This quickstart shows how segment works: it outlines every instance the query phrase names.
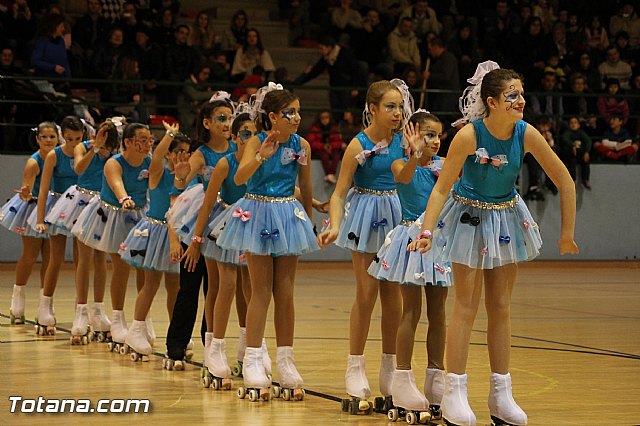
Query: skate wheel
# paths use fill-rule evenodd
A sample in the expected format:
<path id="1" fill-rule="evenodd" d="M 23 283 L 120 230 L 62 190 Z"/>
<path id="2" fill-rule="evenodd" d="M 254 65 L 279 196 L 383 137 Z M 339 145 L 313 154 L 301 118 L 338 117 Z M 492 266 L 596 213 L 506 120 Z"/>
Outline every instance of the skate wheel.
<path id="1" fill-rule="evenodd" d="M 98 333 L 97 338 L 97 342 L 102 343 L 105 341 L 106 336 L 102 333 Z"/>
<path id="2" fill-rule="evenodd" d="M 214 378 L 211 385 L 212 385 L 213 390 L 219 390 L 220 388 L 220 380 L 216 378 Z"/>
<path id="3" fill-rule="evenodd" d="M 131 361 L 136 362 L 141 359 L 140 355 L 138 353 L 134 352 L 133 351 L 130 355 L 130 357 Z"/>
<path id="4" fill-rule="evenodd" d="M 202 376 L 202 382 L 203 388 L 209 388 L 211 384 L 210 379 L 208 376 L 204 376 L 203 378 Z"/>
<path id="5" fill-rule="evenodd" d="M 413 425 L 417 424 L 417 417 L 415 413 L 410 411 L 406 413 L 406 422 L 409 424 Z"/>
<path id="6" fill-rule="evenodd" d="M 129 352 L 129 348 L 128 345 L 124 344 L 119 347 L 119 354 L 123 356 L 124 356 Z"/>
<path id="7" fill-rule="evenodd" d="M 184 370 L 184 365 L 183 361 L 179 360 L 176 360 L 174 364 L 174 369 L 178 371 L 180 371 Z"/>
<path id="8" fill-rule="evenodd" d="M 239 387 L 236 394 L 239 399 L 244 399 L 246 395 L 246 388 L 242 387 Z"/>
<path id="9" fill-rule="evenodd" d="M 112 352 L 114 348 L 114 344 L 111 342 L 110 341 L 107 345 L 107 347 L 108 351 Z"/>
<path id="10" fill-rule="evenodd" d="M 81 341 L 82 345 L 87 345 L 89 342 L 89 340 L 87 336 L 83 336 Z"/>
<path id="11" fill-rule="evenodd" d="M 287 388 L 285 388 L 284 390 L 283 388 L 282 396 L 285 401 L 287 401 L 291 400 L 291 390 Z"/>
<path id="12" fill-rule="evenodd" d="M 273 398 L 279 398 L 281 395 L 281 388 L 278 386 L 273 386 L 272 390 L 273 396 Z"/>
<path id="13" fill-rule="evenodd" d="M 392 409 L 390 409 L 387 414 L 388 420 L 392 422 L 396 422 L 399 418 L 399 416 L 398 409 L 394 408 Z"/>
<path id="14" fill-rule="evenodd" d="M 236 377 L 242 377 L 242 363 L 238 363 L 237 365 L 233 367 L 232 371 L 232 375 Z"/>
<path id="15" fill-rule="evenodd" d="M 293 399 L 296 401 L 300 401 L 304 400 L 305 394 L 306 394 L 304 389 L 294 389 L 293 392 Z"/>
<path id="16" fill-rule="evenodd" d="M 229 390 L 233 389 L 232 388 L 232 385 L 233 383 L 231 379 L 222 379 L 220 389 Z"/>
<path id="17" fill-rule="evenodd" d="M 253 402 L 257 401 L 258 397 L 258 392 L 254 389 L 250 389 L 248 395 L 250 401 Z"/>

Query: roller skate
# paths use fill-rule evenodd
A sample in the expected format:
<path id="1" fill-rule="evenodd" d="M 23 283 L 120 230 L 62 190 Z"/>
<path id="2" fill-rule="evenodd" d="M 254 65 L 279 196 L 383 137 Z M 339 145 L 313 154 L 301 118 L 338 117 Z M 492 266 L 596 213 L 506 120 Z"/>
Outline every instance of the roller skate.
<path id="1" fill-rule="evenodd" d="M 204 357 L 201 370 L 201 378 L 203 383 L 203 387 L 209 387 L 210 383 L 205 386 L 204 378 L 209 375 L 208 365 L 209 353 L 211 345 L 211 342 L 213 338 L 213 332 L 205 332 L 204 353 Z"/>
<path id="2" fill-rule="evenodd" d="M 190 346 L 193 347 L 193 343 L 191 339 L 185 348 L 179 348 L 167 347 L 167 351 L 164 358 L 162 362 L 162 367 L 167 370 L 174 371 L 181 371 L 185 370 L 186 362 L 189 359 L 193 356 L 192 350 L 188 349 Z M 188 354 L 190 354 L 189 358 L 187 358 Z"/>
<path id="3" fill-rule="evenodd" d="M 148 339 L 148 331 L 146 327 L 146 321 L 140 321 L 134 320 L 126 336 L 124 347 L 130 354 L 130 359 L 135 362 L 137 361 L 148 362 L 149 360 L 149 356 L 152 352 L 152 347 Z"/>
<path id="4" fill-rule="evenodd" d="M 237 355 L 236 357 L 237 361 L 236 365 L 232 369 L 232 376 L 238 377 L 242 377 L 242 372 L 243 360 L 246 348 L 246 327 L 240 327 L 240 332 L 238 346 Z"/>
<path id="5" fill-rule="evenodd" d="M 124 343 L 126 339 L 128 331 L 125 318 L 124 311 L 120 310 L 114 310 L 112 313 L 111 336 L 111 341 L 107 343 L 107 349 L 113 352 L 117 352 L 124 356 L 128 353 L 128 347 Z"/>
<path id="6" fill-rule="evenodd" d="M 220 339 L 212 338 L 209 350 L 205 356 L 205 363 L 207 368 L 207 372 L 202 379 L 203 387 L 207 388 L 211 386 L 215 390 L 231 390 L 232 386 L 231 371 L 228 365 L 226 357 L 226 345 L 224 339 Z"/>
<path id="7" fill-rule="evenodd" d="M 190 339 L 186 346 L 184 358 L 186 361 L 190 361 L 193 357 L 194 353 L 193 354 L 194 343 L 192 339 Z"/>
<path id="8" fill-rule="evenodd" d="M 370 388 L 366 377 L 365 366 L 365 360 L 364 355 L 349 355 L 348 360 L 348 364 L 345 376 L 347 394 L 348 393 L 351 398 L 342 399 L 342 411 L 355 415 L 360 414 L 371 414 L 373 411 L 373 404 L 368 399 L 371 394 Z"/>
<path id="9" fill-rule="evenodd" d="M 443 419 L 447 425 L 466 426 L 474 426 L 476 423 L 476 417 L 468 403 L 467 390 L 467 374 L 459 375 L 452 373 L 447 373 L 445 379 L 445 388 L 443 397 L 441 403 L 441 410 Z"/>
<path id="10" fill-rule="evenodd" d="M 56 320 L 53 311 L 52 298 L 41 294 L 39 303 L 38 316 L 36 320 L 35 330 L 37 335 L 46 336 L 55 335 L 56 329 Z"/>
<path id="11" fill-rule="evenodd" d="M 107 316 L 104 311 L 104 304 L 101 302 L 94 302 L 92 311 L 91 320 L 91 324 L 94 334 L 94 340 L 100 343 L 106 343 L 111 341 L 111 333 L 110 335 L 111 322 Z"/>
<path id="12" fill-rule="evenodd" d="M 86 304 L 76 304 L 76 315 L 72 326 L 70 339 L 71 345 L 86 345 L 92 341 L 94 337 L 89 318 L 88 309 Z"/>
<path id="13" fill-rule="evenodd" d="M 145 321 L 145 325 L 147 336 L 147 338 L 151 347 L 153 348 L 155 341 L 157 336 L 156 335 L 155 329 L 153 325 L 150 313 L 146 315 Z"/>
<path id="14" fill-rule="evenodd" d="M 10 321 L 11 325 L 15 325 L 24 324 L 25 322 L 24 307 L 25 309 L 25 294 L 24 292 L 25 288 L 24 284 L 23 286 L 14 285 L 11 303 L 10 312 Z"/>
<path id="15" fill-rule="evenodd" d="M 429 401 L 418 389 L 415 382 L 415 378 L 412 370 L 397 370 L 396 368 L 390 389 L 393 396 L 395 407 L 388 410 L 387 415 L 389 420 L 393 422 L 403 419 L 409 424 L 428 424 L 432 417 L 429 408 Z"/>
<path id="16" fill-rule="evenodd" d="M 243 399 L 247 396 L 251 402 L 260 401 L 270 401 L 270 380 L 265 372 L 263 352 L 263 347 L 247 347 L 243 361 L 244 371 L 243 369 L 244 381 L 244 386 L 238 387 L 237 394 L 238 398 Z"/>
<path id="17" fill-rule="evenodd" d="M 490 389 L 488 403 L 492 421 L 495 426 L 501 425 L 518 426 L 526 425 L 528 420 L 526 413 L 519 407 L 513 398 L 512 393 L 512 386 L 510 372 L 505 375 L 495 373 L 491 373 L 490 384 Z"/>
<path id="18" fill-rule="evenodd" d="M 396 368 L 396 355 L 383 353 L 381 360 L 381 366 L 379 374 L 379 380 L 380 390 L 383 396 L 374 398 L 374 410 L 379 413 L 388 413 L 388 411 L 394 407 L 391 395 L 392 382 Z"/>
<path id="19" fill-rule="evenodd" d="M 303 381 L 295 366 L 295 362 L 293 352 L 293 348 L 290 346 L 277 347 L 276 361 L 276 365 L 280 382 L 279 386 L 273 386 L 273 398 L 281 397 L 286 401 L 292 400 L 299 401 L 304 399 L 305 393 L 303 387 Z"/>
<path id="20" fill-rule="evenodd" d="M 425 395 L 430 402 L 430 409 L 433 419 L 441 419 L 442 417 L 440 406 L 444 392 L 445 382 L 445 371 L 443 370 L 431 368 L 427 368 L 424 387 L 424 391 Z"/>

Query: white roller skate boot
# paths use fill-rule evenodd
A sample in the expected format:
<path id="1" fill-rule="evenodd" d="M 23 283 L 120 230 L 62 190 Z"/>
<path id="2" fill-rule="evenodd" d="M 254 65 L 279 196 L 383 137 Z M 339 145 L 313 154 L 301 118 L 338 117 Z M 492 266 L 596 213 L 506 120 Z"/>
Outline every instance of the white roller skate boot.
<path id="1" fill-rule="evenodd" d="M 371 414 L 373 411 L 373 405 L 368 399 L 371 393 L 365 370 L 365 360 L 364 355 L 349 355 L 347 369 L 345 374 L 346 390 L 351 398 L 342 400 L 342 411 L 354 414 Z"/>
<path id="2" fill-rule="evenodd" d="M 246 327 L 240 327 L 240 331 L 236 358 L 238 363 L 233 367 L 232 371 L 232 375 L 236 377 L 242 377 L 242 365 L 245 352 L 246 348 Z"/>
<path id="3" fill-rule="evenodd" d="M 126 339 L 128 331 L 124 311 L 120 310 L 112 310 L 112 318 L 111 331 L 112 341 L 108 343 L 108 350 L 118 352 L 122 355 L 126 355 L 128 353 L 128 349 L 124 343 Z"/>
<path id="4" fill-rule="evenodd" d="M 152 352 L 152 347 L 148 339 L 148 331 L 146 327 L 146 321 L 140 321 L 134 320 L 131 327 L 128 331 L 125 340 L 125 348 L 130 354 L 131 360 L 135 362 L 138 361 L 149 361 L 149 356 Z"/>
<path id="5" fill-rule="evenodd" d="M 265 373 L 269 379 L 269 381 L 271 381 L 272 375 L 272 362 L 270 357 L 269 354 L 267 346 L 266 339 L 262 338 L 262 349 L 263 361 L 264 369 Z"/>
<path id="6" fill-rule="evenodd" d="M 55 335 L 56 329 L 55 327 L 56 321 L 55 317 L 52 311 L 52 304 L 51 297 L 41 295 L 40 298 L 38 312 L 35 329 L 37 334 L 42 336 L 51 335 Z"/>
<path id="7" fill-rule="evenodd" d="M 299 401 L 304 399 L 305 393 L 303 386 L 303 380 L 296 368 L 292 346 L 277 347 L 276 364 L 280 385 L 273 387 L 273 396 L 277 398 L 281 396 L 285 401 L 294 400 Z"/>
<path id="8" fill-rule="evenodd" d="M 393 406 L 391 395 L 391 390 L 394 373 L 396 369 L 396 355 L 383 353 L 381 359 L 381 365 L 379 373 L 379 385 L 382 397 L 376 397 L 374 400 L 374 408 L 376 412 L 383 413 L 387 413 Z"/>
<path id="9" fill-rule="evenodd" d="M 447 424 L 451 424 L 459 426 L 474 426 L 476 423 L 476 417 L 468 403 L 467 390 L 467 374 L 459 375 L 452 373 L 447 373 L 445 380 L 445 389 L 441 405 L 442 416 Z"/>
<path id="10" fill-rule="evenodd" d="M 217 339 L 212 337 L 210 344 L 209 350 L 206 354 L 205 362 L 207 367 L 207 373 L 203 378 L 203 387 L 207 387 L 211 386 L 214 390 L 229 390 L 232 388 L 231 373 L 226 356 L 226 344 L 224 339 Z M 205 340 L 207 337 L 205 334 Z"/>
<path id="11" fill-rule="evenodd" d="M 148 313 L 145 319 L 147 335 L 150 345 L 153 348 L 156 338 L 156 334 L 155 329 L 152 322 L 151 315 L 152 314 Z"/>
<path id="12" fill-rule="evenodd" d="M 267 401 L 270 399 L 270 380 L 265 372 L 263 351 L 263 347 L 247 347 L 243 361 L 243 366 L 244 386 L 238 387 L 237 396 L 242 399 L 248 395 L 250 401 L 254 402 L 258 400 Z"/>
<path id="13" fill-rule="evenodd" d="M 104 303 L 100 302 L 94 302 L 92 312 L 91 319 L 91 323 L 95 337 L 96 341 L 100 343 L 105 342 L 111 341 L 110 330 L 111 326 L 111 322 L 105 312 Z"/>
<path id="14" fill-rule="evenodd" d="M 213 338 L 213 332 L 205 332 L 204 353 L 204 358 L 203 365 L 205 369 L 208 367 L 209 352 L 211 347 L 211 343 Z"/>
<path id="15" fill-rule="evenodd" d="M 444 392 L 445 382 L 445 371 L 443 370 L 431 368 L 427 368 L 424 387 L 424 391 L 427 398 L 430 402 L 430 409 L 433 418 L 437 419 L 441 418 L 441 413 L 440 406 Z"/>
<path id="16" fill-rule="evenodd" d="M 11 302 L 10 313 L 10 321 L 12 325 L 24 324 L 25 322 L 24 307 L 25 309 L 25 286 L 14 285 L 13 290 Z"/>
<path id="17" fill-rule="evenodd" d="M 189 361 L 193 358 L 194 352 L 193 354 L 194 343 L 192 339 L 190 339 L 186 346 L 184 359 L 187 361 Z"/>
<path id="18" fill-rule="evenodd" d="M 89 316 L 87 304 L 76 304 L 76 312 L 71 331 L 71 345 L 85 345 L 93 340 L 93 333 L 91 329 Z"/>
<path id="19" fill-rule="evenodd" d="M 416 385 L 414 374 L 412 370 L 400 370 L 396 369 L 391 386 L 391 391 L 394 406 L 387 411 L 388 419 L 393 422 L 403 418 L 410 424 L 427 424 L 431 419 L 431 414 L 429 410 L 429 401 L 418 389 Z"/>
<path id="20" fill-rule="evenodd" d="M 505 375 L 495 373 L 491 373 L 490 382 L 490 389 L 488 402 L 491 418 L 494 425 L 515 425 L 519 426 L 526 425 L 528 419 L 526 414 L 516 403 L 512 395 L 512 386 L 510 372 Z"/>

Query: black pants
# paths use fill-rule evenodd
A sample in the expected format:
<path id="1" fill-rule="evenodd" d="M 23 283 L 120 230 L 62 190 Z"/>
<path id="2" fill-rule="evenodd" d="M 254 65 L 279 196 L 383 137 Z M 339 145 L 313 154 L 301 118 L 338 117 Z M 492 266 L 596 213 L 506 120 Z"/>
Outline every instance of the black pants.
<path id="1" fill-rule="evenodd" d="M 166 344 L 169 358 L 176 360 L 181 360 L 184 356 L 187 345 L 191 337 L 195 323 L 198 307 L 200 284 L 203 283 L 203 290 L 205 298 L 208 290 L 208 281 L 206 265 L 203 257 L 200 256 L 195 272 L 188 272 L 181 263 L 180 267 L 180 287 L 175 304 L 172 317 L 167 334 L 167 340 Z M 203 343 L 206 330 L 206 319 L 203 314 L 201 329 L 201 335 Z M 182 244 L 185 251 L 188 247 Z"/>
<path id="2" fill-rule="evenodd" d="M 576 181 L 577 175 L 576 171 L 577 165 L 581 165 L 581 178 L 583 183 L 589 181 L 590 177 L 590 163 L 584 161 L 584 149 L 578 149 L 576 156 L 568 154 L 563 155 L 562 159 L 566 166 L 570 174 L 574 181 Z"/>

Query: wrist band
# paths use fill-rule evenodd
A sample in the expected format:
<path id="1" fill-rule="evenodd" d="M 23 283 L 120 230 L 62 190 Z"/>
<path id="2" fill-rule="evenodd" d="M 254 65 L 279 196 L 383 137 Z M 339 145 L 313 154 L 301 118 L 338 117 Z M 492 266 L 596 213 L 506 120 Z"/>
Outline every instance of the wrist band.
<path id="1" fill-rule="evenodd" d="M 94 153 L 94 154 L 98 154 L 100 150 L 100 148 L 98 147 L 93 147 L 93 149 L 92 149 Z"/>
<path id="2" fill-rule="evenodd" d="M 422 157 L 423 153 L 423 151 L 416 151 L 411 155 L 415 158 L 418 159 Z"/>
<path id="3" fill-rule="evenodd" d="M 193 241 L 191 242 L 202 244 L 204 242 L 204 238 L 205 237 L 201 236 L 194 235 L 191 240 Z"/>
<path id="4" fill-rule="evenodd" d="M 256 153 L 255 159 L 261 164 L 263 164 L 266 160 L 267 162 L 267 158 L 263 157 L 258 150 Z"/>
<path id="5" fill-rule="evenodd" d="M 185 182 L 185 178 L 180 178 L 176 176 L 174 176 L 174 180 L 175 180 L 180 183 Z"/>
<path id="6" fill-rule="evenodd" d="M 166 130 L 166 135 L 170 136 L 171 138 L 175 138 L 176 134 L 169 130 Z"/>
<path id="7" fill-rule="evenodd" d="M 432 232 L 429 230 L 424 230 L 419 234 L 418 239 L 432 239 Z"/>
<path id="8" fill-rule="evenodd" d="M 132 197 L 127 195 L 128 196 L 123 197 L 117 200 L 121 204 L 125 203 L 123 202 L 127 200 L 132 200 Z"/>

